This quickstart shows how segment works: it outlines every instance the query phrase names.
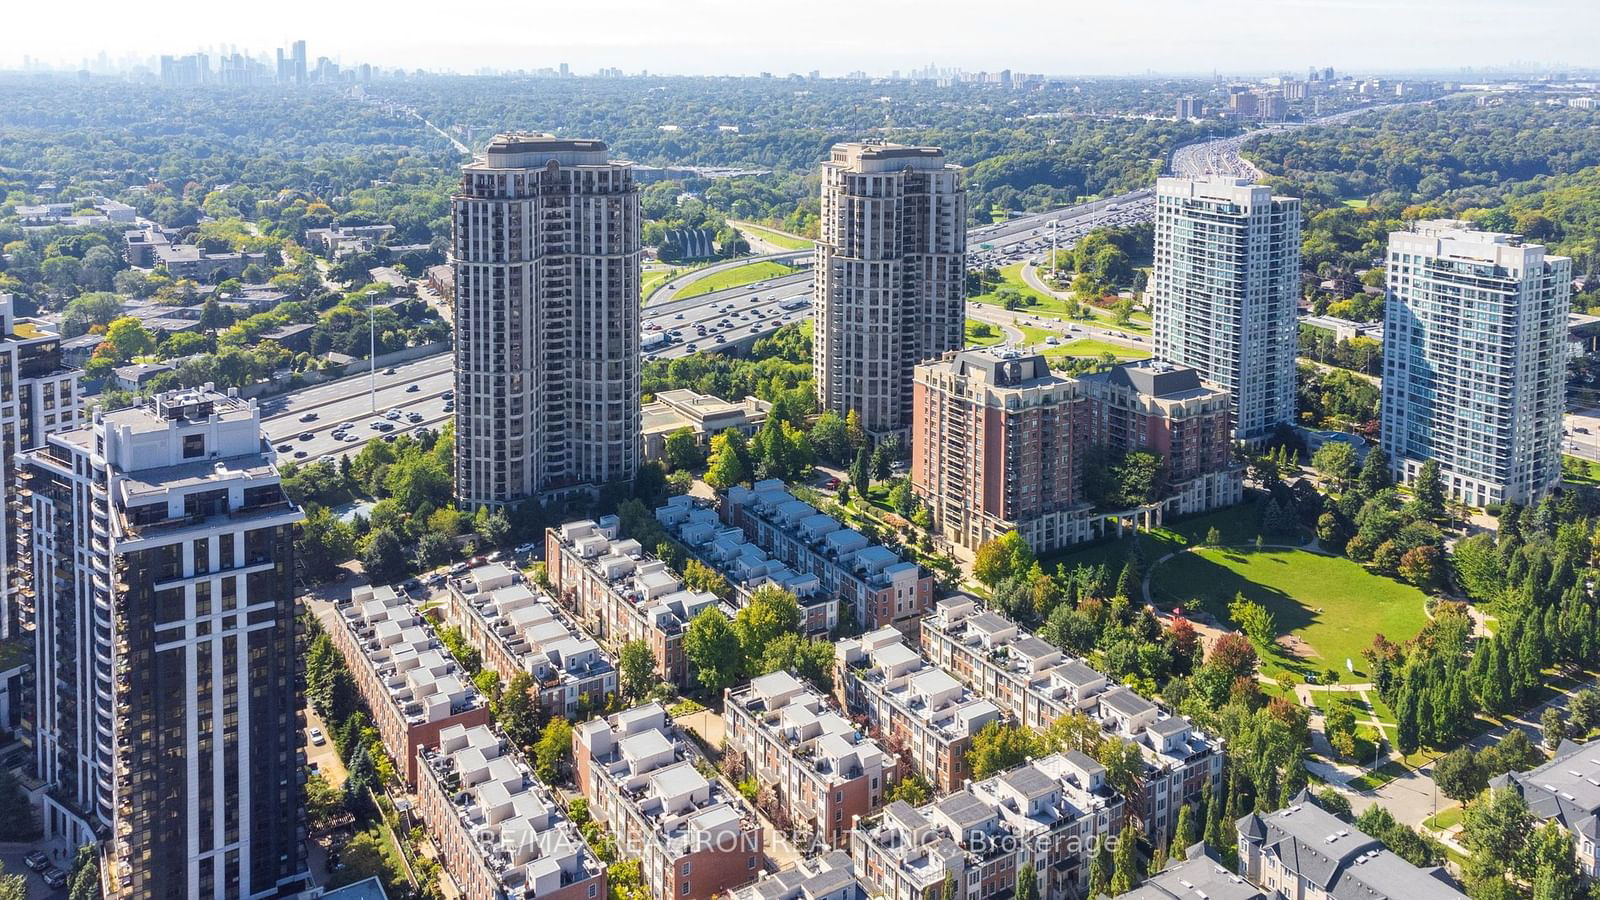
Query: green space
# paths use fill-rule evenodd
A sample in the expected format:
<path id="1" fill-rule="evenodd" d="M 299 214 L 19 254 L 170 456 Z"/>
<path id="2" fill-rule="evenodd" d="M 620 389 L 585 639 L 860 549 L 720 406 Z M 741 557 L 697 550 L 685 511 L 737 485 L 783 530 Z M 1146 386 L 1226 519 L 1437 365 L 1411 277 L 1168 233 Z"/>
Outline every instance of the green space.
<path id="1" fill-rule="evenodd" d="M 1141 350 L 1092 338 L 1080 338 L 1055 347 L 1049 348 L 1046 355 L 1052 357 L 1076 357 L 1097 358 L 1109 353 L 1120 360 L 1130 360 L 1148 358 L 1150 354 Z"/>
<path id="2" fill-rule="evenodd" d="M 734 224 L 736 228 L 744 233 L 749 237 L 754 237 L 778 247 L 791 250 L 800 250 L 813 248 L 814 244 L 812 240 L 764 226 L 741 222 Z"/>
<path id="3" fill-rule="evenodd" d="M 1583 486 L 1595 486 L 1600 484 L 1600 466 L 1588 460 L 1569 455 L 1563 454 L 1562 459 L 1562 475 L 1565 483 Z"/>
<path id="4" fill-rule="evenodd" d="M 1362 198 L 1350 198 L 1341 200 L 1344 206 L 1354 209 L 1362 210 L 1369 208 L 1369 200 Z"/>
<path id="5" fill-rule="evenodd" d="M 1399 644 L 1418 634 L 1426 622 L 1424 594 L 1414 587 L 1372 573 L 1348 559 L 1297 549 L 1247 549 L 1227 547 L 1198 549 L 1168 561 L 1155 570 L 1151 593 L 1158 602 L 1187 606 L 1199 605 L 1226 622 L 1228 604 L 1238 593 L 1265 606 L 1274 616 L 1279 633 L 1300 639 L 1293 648 L 1280 646 L 1275 658 L 1264 659 L 1268 671 L 1286 666 L 1336 669 L 1344 676 L 1346 658 L 1356 665 L 1354 677 L 1365 681 L 1361 651 L 1370 645 L 1374 634 L 1380 633 Z"/>
<path id="6" fill-rule="evenodd" d="M 1408 769 L 1396 762 L 1389 762 L 1376 769 L 1365 773 L 1351 780 L 1348 784 L 1350 788 L 1359 791 L 1367 791 L 1376 789 L 1396 779 L 1410 774 Z"/>
<path id="7" fill-rule="evenodd" d="M 651 294 L 662 285 L 681 272 L 688 270 L 667 266 L 642 269 L 640 281 L 640 290 L 641 298 L 647 301 Z"/>
<path id="8" fill-rule="evenodd" d="M 1461 823 L 1464 813 L 1462 806 L 1451 806 L 1424 820 L 1423 825 L 1427 828 L 1437 830 L 1445 830 Z"/>
<path id="9" fill-rule="evenodd" d="M 1061 337 L 1061 332 L 1027 325 L 1017 325 L 1018 329 L 1023 333 L 1025 346 L 1031 346 L 1044 343 L 1049 337 Z"/>
<path id="10" fill-rule="evenodd" d="M 726 289 L 745 286 L 799 271 L 796 267 L 768 260 L 763 260 L 722 270 L 695 281 L 674 295 L 674 299 L 684 299 Z"/>
<path id="11" fill-rule="evenodd" d="M 971 347 L 990 347 L 1002 343 L 1005 339 L 1004 333 L 998 325 L 967 318 L 965 325 L 966 346 Z M 975 332 L 975 328 L 980 329 L 987 328 L 987 333 L 982 334 Z"/>
<path id="12" fill-rule="evenodd" d="M 1199 543 L 1211 528 L 1216 527 L 1225 543 L 1245 543 L 1253 540 L 1259 532 L 1258 514 L 1253 505 L 1247 502 L 1240 505 L 1168 523 L 1159 528 L 1135 533 L 1130 530 L 1124 537 L 1104 540 L 1079 548 L 1043 556 L 1040 561 L 1046 571 L 1054 571 L 1058 562 L 1071 569 L 1079 565 L 1106 565 L 1116 573 L 1135 551 L 1146 567 L 1166 555 Z"/>

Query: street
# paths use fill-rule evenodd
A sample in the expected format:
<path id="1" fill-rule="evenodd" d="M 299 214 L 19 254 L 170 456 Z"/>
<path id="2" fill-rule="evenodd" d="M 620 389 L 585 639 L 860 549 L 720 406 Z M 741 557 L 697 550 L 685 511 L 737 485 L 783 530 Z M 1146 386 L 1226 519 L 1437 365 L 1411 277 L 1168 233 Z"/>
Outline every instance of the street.
<path id="1" fill-rule="evenodd" d="M 264 431 L 285 461 L 313 462 L 324 455 L 355 454 L 369 441 L 385 433 L 370 427 L 372 421 L 382 419 L 393 426 L 388 434 L 399 434 L 411 429 L 438 428 L 449 418 L 444 394 L 454 388 L 453 357 L 447 352 L 393 366 L 394 375 L 378 370 L 375 410 L 370 388 L 372 375 L 365 372 L 260 401 Z M 336 439 L 332 433 L 346 422 L 355 425 L 347 433 L 357 438 L 353 441 Z M 398 409 L 402 414 L 399 420 L 384 419 L 385 412 Z M 315 415 L 312 421 L 302 421 L 304 415 Z M 300 440 L 301 434 L 311 434 L 310 440 Z"/>

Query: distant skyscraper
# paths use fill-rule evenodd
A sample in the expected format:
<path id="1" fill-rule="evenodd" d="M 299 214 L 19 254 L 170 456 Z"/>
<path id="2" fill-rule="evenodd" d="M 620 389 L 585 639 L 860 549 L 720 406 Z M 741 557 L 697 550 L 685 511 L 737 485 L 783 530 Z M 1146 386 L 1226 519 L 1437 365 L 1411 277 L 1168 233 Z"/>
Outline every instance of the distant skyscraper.
<path id="1" fill-rule="evenodd" d="M 1391 233 L 1388 246 L 1381 440 L 1397 478 L 1409 483 L 1426 460 L 1438 461 L 1446 493 L 1476 507 L 1499 502 L 1532 503 L 1560 480 L 1560 451 L 1571 285 L 1571 259 L 1546 255 L 1543 245 L 1522 243 L 1516 235 L 1474 231 L 1458 221 L 1424 221 L 1409 232 Z"/>
<path id="2" fill-rule="evenodd" d="M 1196 97 L 1182 97 L 1177 102 L 1177 119 L 1181 121 L 1192 119 L 1203 118 L 1205 114 L 1203 99 Z"/>
<path id="3" fill-rule="evenodd" d="M 296 641 L 293 540 L 302 512 L 285 495 L 254 404 L 208 389 L 170 392 L 95 418 L 92 424 L 49 436 L 44 445 L 19 457 L 19 482 L 32 496 L 20 543 L 27 547 L 35 607 L 36 749 L 39 777 L 51 787 L 44 800 L 45 835 L 75 845 L 106 839 L 107 879 L 117 897 L 271 897 L 303 887 L 306 879 L 301 745 L 302 665 Z"/>
<path id="4" fill-rule="evenodd" d="M 639 287 L 641 252 L 639 197 L 631 163 L 608 160 L 604 142 L 521 133 L 496 135 L 483 155 L 464 167 L 461 185 L 454 197 L 452 259 L 455 280 L 456 482 L 459 499 L 473 507 L 496 507 L 530 498 L 634 478 L 640 450 Z"/>
<path id="5" fill-rule="evenodd" d="M 847 143 L 834 146 L 822 172 L 820 237 L 815 250 L 815 306 L 814 371 L 820 405 L 843 415 L 857 410 L 865 429 L 874 436 L 905 435 L 911 419 L 914 365 L 963 345 L 966 286 L 966 192 L 959 167 L 947 164 L 941 149 L 878 143 Z"/>
<path id="6" fill-rule="evenodd" d="M 1296 398 L 1297 307 L 1300 291 L 1300 201 L 1272 195 L 1269 188 L 1236 178 L 1209 176 L 1201 179 L 1160 178 L 1157 187 L 1153 274 L 1150 283 L 1156 358 L 1196 369 L 1202 378 L 1232 393 L 1237 438 L 1257 443 L 1268 437 L 1279 424 L 1294 422 Z"/>
<path id="7" fill-rule="evenodd" d="M 306 43 L 303 39 L 292 44 L 292 60 L 294 81 L 298 85 L 306 85 L 308 78 Z"/>

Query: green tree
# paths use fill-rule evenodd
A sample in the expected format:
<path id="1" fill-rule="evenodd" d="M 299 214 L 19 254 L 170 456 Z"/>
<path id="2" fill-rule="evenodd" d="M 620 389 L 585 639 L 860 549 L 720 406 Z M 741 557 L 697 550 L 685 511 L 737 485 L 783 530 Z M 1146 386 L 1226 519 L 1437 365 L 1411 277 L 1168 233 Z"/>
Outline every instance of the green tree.
<path id="1" fill-rule="evenodd" d="M 1228 606 L 1229 618 L 1257 645 L 1265 647 L 1271 646 L 1276 639 L 1278 633 L 1275 618 L 1263 604 L 1247 599 L 1241 591 Z"/>
<path id="2" fill-rule="evenodd" d="M 1513 787 L 1488 790 L 1464 812 L 1460 842 L 1471 852 L 1466 870 L 1469 883 L 1478 875 L 1504 872 L 1507 861 L 1517 877 L 1532 877 L 1523 849 L 1533 829 L 1533 819 L 1523 798 Z"/>
<path id="3" fill-rule="evenodd" d="M 676 471 L 696 469 L 705 462 L 705 458 L 692 429 L 688 425 L 669 433 L 664 442 L 664 456 L 669 469 Z"/>
<path id="4" fill-rule="evenodd" d="M 682 568 L 682 577 L 684 585 L 693 590 L 705 591 L 724 599 L 731 595 L 731 586 L 725 576 L 696 559 L 689 559 Z"/>
<path id="5" fill-rule="evenodd" d="M 498 704 L 498 723 L 509 738 L 519 747 L 527 747 L 535 740 L 538 714 L 532 692 L 535 686 L 530 674 L 525 671 L 518 671 L 507 683 Z"/>
<path id="6" fill-rule="evenodd" d="M 1114 874 L 1111 880 L 1109 891 L 1112 896 L 1118 896 L 1132 891 L 1142 881 L 1143 873 L 1139 866 L 1136 854 L 1137 834 L 1131 824 L 1125 824 L 1117 839 L 1117 845 L 1114 852 Z"/>
<path id="7" fill-rule="evenodd" d="M 1105 769 L 1106 782 L 1122 794 L 1130 795 L 1135 791 L 1143 776 L 1145 764 L 1144 759 L 1137 745 L 1130 741 L 1116 737 L 1108 737 L 1099 744 L 1095 754 L 1096 759 Z"/>
<path id="8" fill-rule="evenodd" d="M 114 320 L 107 326 L 106 341 L 113 349 L 116 360 L 120 363 L 127 362 L 136 357 L 155 353 L 155 339 L 139 320 L 129 315 Z"/>
<path id="9" fill-rule="evenodd" d="M 1412 487 L 1413 494 L 1420 510 L 1424 516 L 1430 519 L 1438 519 L 1443 518 L 1445 499 L 1440 467 L 1436 460 L 1428 459 L 1420 466 Z"/>
<path id="10" fill-rule="evenodd" d="M 1169 855 L 1175 859 L 1183 859 L 1188 847 L 1197 842 L 1196 826 L 1193 820 L 1194 812 L 1192 804 L 1182 803 L 1180 807 L 1172 839 L 1172 849 Z"/>
<path id="11" fill-rule="evenodd" d="M 972 740 L 966 758 L 974 779 L 982 779 L 1017 766 L 1027 759 L 1034 751 L 1034 734 L 1025 729 L 997 721 L 988 723 Z"/>
<path id="12" fill-rule="evenodd" d="M 386 584 L 402 578 L 408 570 L 410 559 L 409 549 L 401 535 L 392 529 L 384 528 L 372 534 L 366 550 L 361 557 L 363 569 L 375 584 Z"/>
<path id="13" fill-rule="evenodd" d="M 1016 887 L 1013 900 L 1039 900 L 1038 877 L 1033 862 L 1029 861 L 1018 870 Z"/>
<path id="14" fill-rule="evenodd" d="M 1488 786 L 1488 775 L 1480 758 L 1470 748 L 1463 746 L 1442 757 L 1434 765 L 1433 778 L 1441 794 L 1463 804 L 1467 804 Z"/>
<path id="15" fill-rule="evenodd" d="M 1311 465 L 1334 485 L 1336 489 L 1343 490 L 1355 475 L 1357 470 L 1356 452 L 1350 444 L 1343 441 L 1326 441 L 1312 456 Z"/>
<path id="16" fill-rule="evenodd" d="M 809 680 L 826 693 L 831 693 L 833 686 L 832 670 L 835 657 L 834 645 L 830 641 L 809 639 L 799 633 L 786 633 L 765 646 L 751 676 L 780 671 L 785 671 Z"/>
<path id="17" fill-rule="evenodd" d="M 743 665 L 743 656 L 739 639 L 727 617 L 713 605 L 703 610 L 691 621 L 683 642 L 685 656 L 688 662 L 695 667 L 697 678 L 703 687 L 714 695 L 720 695 L 723 689 L 737 682 Z"/>
<path id="18" fill-rule="evenodd" d="M 1541 717 L 1541 731 L 1545 747 L 1550 750 L 1555 750 L 1566 737 L 1566 721 L 1564 712 L 1554 707 L 1547 707 Z"/>
<path id="19" fill-rule="evenodd" d="M 797 600 L 793 594 L 772 584 L 764 584 L 753 591 L 746 605 L 736 613 L 732 627 L 737 637 L 744 659 L 752 664 L 761 658 L 766 649 L 782 635 L 796 633 L 801 621 L 801 612 Z"/>
<path id="20" fill-rule="evenodd" d="M 902 801 L 916 809 L 929 802 L 933 796 L 932 788 L 925 778 L 918 773 L 913 772 L 892 785 L 884 797 L 886 802 Z"/>
<path id="21" fill-rule="evenodd" d="M 973 573 L 979 581 L 992 588 L 1007 579 L 1024 574 L 1032 567 L 1035 561 L 1033 551 L 1017 531 L 1013 530 L 984 542 L 976 550 Z"/>
<path id="22" fill-rule="evenodd" d="M 1370 497 L 1393 484 L 1386 453 L 1381 448 L 1375 446 L 1370 449 L 1365 458 L 1358 480 L 1358 486 L 1363 496 Z"/>
<path id="23" fill-rule="evenodd" d="M 79 847 L 75 855 L 70 871 L 68 885 L 68 900 L 99 900 L 101 893 L 100 875 L 97 848 L 92 844 L 86 844 Z"/>
<path id="24" fill-rule="evenodd" d="M 1111 873 L 1114 866 L 1111 853 L 1107 846 L 1107 840 L 1103 836 L 1097 840 L 1091 856 L 1089 871 L 1089 887 L 1086 897 L 1097 898 L 1111 891 Z"/>
<path id="25" fill-rule="evenodd" d="M 748 448 L 742 434 L 733 429 L 727 429 L 712 437 L 710 454 L 704 479 L 709 486 L 718 491 L 725 491 L 731 486 L 749 481 L 751 474 Z"/>
<path id="26" fill-rule="evenodd" d="M 635 699 L 643 698 L 654 686 L 657 680 L 655 658 L 649 644 L 642 640 L 632 640 L 623 645 L 618 655 L 618 665 L 621 688 L 626 695 Z"/>
<path id="27" fill-rule="evenodd" d="M 841 465 L 851 459 L 852 450 L 844 421 L 834 410 L 826 410 L 819 415 L 810 432 L 810 441 L 815 450 L 824 461 L 834 465 Z"/>
<path id="28" fill-rule="evenodd" d="M 848 472 L 848 481 L 858 496 L 864 499 L 868 496 L 868 490 L 870 484 L 869 454 L 865 446 L 861 446 L 857 451 L 856 457 Z"/>
<path id="29" fill-rule="evenodd" d="M 560 776 L 564 765 L 571 758 L 572 748 L 572 726 L 564 717 L 552 717 L 546 725 L 534 748 L 535 764 L 535 774 L 547 785 L 554 784 Z"/>
<path id="30" fill-rule="evenodd" d="M 305 787 L 307 818 L 312 832 L 319 832 L 325 829 L 338 819 L 344 808 L 343 799 L 340 789 L 333 787 L 322 774 L 312 774 L 307 777 Z"/>
<path id="31" fill-rule="evenodd" d="M 937 900 L 954 900 L 957 896 L 957 883 L 954 868 L 947 868 L 945 874 Z M 912 804 L 918 806 L 922 804 Z"/>
<path id="32" fill-rule="evenodd" d="M 1315 796 L 1316 803 L 1325 810 L 1346 822 L 1351 821 L 1352 815 L 1352 807 L 1348 799 L 1334 787 L 1330 786 L 1318 792 Z"/>

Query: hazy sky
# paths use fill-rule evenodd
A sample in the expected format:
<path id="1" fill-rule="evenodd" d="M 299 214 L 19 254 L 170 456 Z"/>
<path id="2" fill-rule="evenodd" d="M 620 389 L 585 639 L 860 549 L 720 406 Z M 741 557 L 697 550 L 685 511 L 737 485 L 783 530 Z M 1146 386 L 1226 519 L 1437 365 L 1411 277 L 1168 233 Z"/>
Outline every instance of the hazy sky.
<path id="1" fill-rule="evenodd" d="M 63 20 L 63 7 L 40 0 L 15 0 L 0 23 L 0 68 L 16 67 L 25 56 L 72 66 L 105 50 L 112 59 L 228 47 L 259 53 L 304 37 L 312 60 L 325 55 L 343 62 L 469 72 L 483 66 L 532 69 L 567 62 L 580 74 L 605 66 L 665 73 L 742 73 L 822 70 L 828 76 L 860 68 L 874 74 L 926 65 L 1068 74 L 1126 74 L 1147 72 L 1302 72 L 1311 64 L 1355 71 L 1501 67 L 1509 65 L 1600 66 L 1600 0 L 967 0 L 831 0 L 784 3 L 767 0 L 633 0 L 440 3 L 415 0 L 270 0 L 264 3 L 142 3 L 123 0 L 79 0 Z"/>

